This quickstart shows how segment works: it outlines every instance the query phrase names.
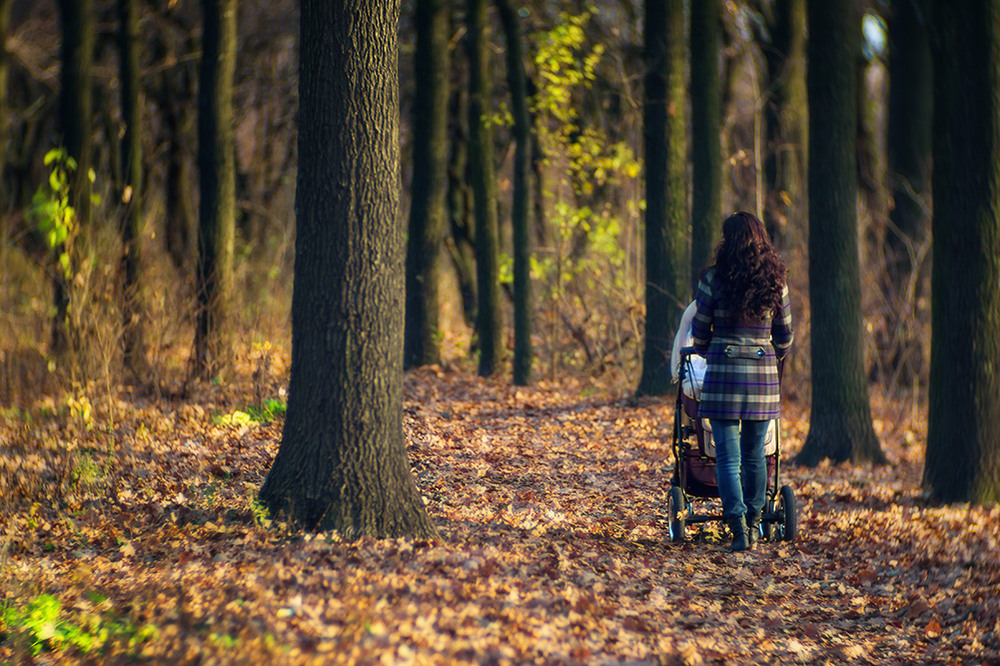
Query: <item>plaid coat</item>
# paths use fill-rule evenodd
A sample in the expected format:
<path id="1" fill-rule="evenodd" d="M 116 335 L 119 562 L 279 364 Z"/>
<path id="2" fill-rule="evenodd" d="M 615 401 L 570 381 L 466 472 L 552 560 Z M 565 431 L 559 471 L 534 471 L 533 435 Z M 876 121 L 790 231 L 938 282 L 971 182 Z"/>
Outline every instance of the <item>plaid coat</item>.
<path id="1" fill-rule="evenodd" d="M 699 407 L 699 416 L 711 419 L 742 420 L 770 420 L 780 416 L 780 399 L 777 360 L 784 357 L 793 340 L 790 304 L 787 285 L 783 288 L 780 306 L 771 318 L 757 322 L 736 322 L 720 301 L 721 295 L 713 290 L 714 269 L 710 268 L 699 283 L 697 295 L 697 312 L 692 323 L 694 346 L 707 360 L 707 369 Z"/>

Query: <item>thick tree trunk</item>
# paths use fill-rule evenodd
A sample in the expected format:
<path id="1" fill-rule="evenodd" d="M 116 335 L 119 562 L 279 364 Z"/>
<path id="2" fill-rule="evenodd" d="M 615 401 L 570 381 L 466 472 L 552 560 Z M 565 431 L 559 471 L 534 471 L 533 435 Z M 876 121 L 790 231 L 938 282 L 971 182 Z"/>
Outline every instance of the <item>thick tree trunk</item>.
<path id="1" fill-rule="evenodd" d="M 197 376 L 206 378 L 225 374 L 232 362 L 234 275 L 235 209 L 235 149 L 232 99 L 236 51 L 236 22 L 237 0 L 203 0 L 204 26 L 198 102 L 198 158 L 201 195 L 200 200 L 196 289 L 198 304 L 194 350 L 194 370 Z"/>
<path id="2" fill-rule="evenodd" d="M 280 449 L 260 493 L 260 499 L 271 511 L 306 529 L 335 530 L 348 537 L 435 536 L 408 466 L 402 431 L 402 333 L 404 314 L 404 245 L 399 220 L 398 82 L 396 32 L 399 8 L 397 0 L 360 0 L 332 3 L 322 0 L 303 0 L 301 9 L 299 161 L 296 208 L 298 212 L 292 310 L 293 345 L 288 410 Z"/>
<path id="3" fill-rule="evenodd" d="M 93 0 L 59 0 L 60 14 L 62 26 L 61 69 L 59 106 L 60 126 L 63 144 L 77 165 L 73 189 L 72 204 L 76 213 L 76 223 L 82 230 L 89 222 L 91 183 L 88 176 L 91 166 L 91 128 L 93 97 L 93 62 L 96 34 Z M 70 291 L 66 276 L 57 268 L 53 280 L 53 300 L 55 312 L 52 329 L 51 350 L 57 354 L 65 352 L 70 348 L 69 314 Z"/>
<path id="4" fill-rule="evenodd" d="M 142 264 L 141 231 L 143 207 L 142 188 L 142 134 L 139 80 L 138 35 L 138 8 L 136 0 L 119 0 L 119 39 L 121 66 L 121 90 L 122 112 L 125 130 L 121 146 L 121 159 L 123 175 L 122 214 L 120 230 L 122 249 L 119 268 L 122 291 L 120 295 L 123 320 L 123 334 L 122 345 L 125 364 L 142 381 L 148 371 L 145 355 L 145 313 L 141 296 L 140 270 Z"/>
<path id="5" fill-rule="evenodd" d="M 533 358 L 531 308 L 532 303 L 530 275 L 531 261 L 530 214 L 530 192 L 531 122 L 528 106 L 527 87 L 520 24 L 517 14 L 509 0 L 496 0 L 505 32 L 507 47 L 507 77 L 511 95 L 511 106 L 514 119 L 513 131 L 515 143 L 513 171 L 512 215 L 513 247 L 514 336 L 513 381 L 515 385 L 528 385 L 531 380 Z"/>
<path id="6" fill-rule="evenodd" d="M 491 376 L 499 371 L 503 350 L 503 318 L 500 300 L 499 271 L 499 243 L 497 201 L 493 159 L 492 134 L 488 125 L 489 103 L 491 96 L 486 0 L 467 0 L 467 37 L 469 72 L 469 163 L 474 202 L 477 290 L 478 298 L 476 324 L 479 348 L 479 375 Z"/>
<path id="7" fill-rule="evenodd" d="M 887 146 L 890 197 L 892 202 L 884 239 L 886 259 L 886 278 L 889 306 L 884 326 L 884 336 L 880 351 L 903 382 L 913 381 L 926 371 L 925 348 L 919 331 L 926 322 L 927 308 L 919 305 L 926 300 L 925 285 L 927 261 L 920 251 L 927 244 L 929 227 L 933 102 L 933 66 L 929 41 L 930 0 L 909 0 L 895 3 L 889 26 L 890 46 L 889 58 L 890 88 L 888 111 Z"/>
<path id="8" fill-rule="evenodd" d="M 855 64 L 860 42 L 860 17 L 854 0 L 811 0 L 809 7 L 809 35 L 824 35 L 824 39 L 810 39 L 808 82 L 810 127 L 809 184 L 810 216 L 809 235 L 812 373 L 812 403 L 809 435 L 795 461 L 812 466 L 823 460 L 885 463 L 885 458 L 873 428 L 864 365 L 860 270 L 858 250 L 856 156 L 856 85 Z"/>
<path id="9" fill-rule="evenodd" d="M 687 160 L 687 117 L 686 52 L 684 2 L 680 0 L 646 0 L 645 50 L 646 54 L 645 96 L 643 114 L 646 178 L 646 285 L 645 289 L 646 317 L 642 375 L 637 392 L 644 395 L 665 395 L 672 387 L 669 359 L 674 335 L 682 313 L 690 298 L 690 268 Z"/>
<path id="10" fill-rule="evenodd" d="M 1000 88 L 1000 4 L 993 0 L 970 0 L 960 3 L 938 0 L 933 20 L 940 40 L 934 63 L 935 107 L 933 137 L 934 168 L 933 181 L 932 353 L 931 357 L 928 436 L 923 482 L 934 499 L 944 502 L 1000 503 L 1000 319 Z"/>
<path id="11" fill-rule="evenodd" d="M 805 235 L 807 209 L 806 200 L 806 165 L 808 150 L 808 107 L 806 89 L 806 0 L 777 0 L 774 4 L 770 43 L 763 47 L 767 67 L 769 96 L 764 111 L 768 150 L 765 159 L 765 174 L 767 181 L 767 199 L 765 213 L 765 223 L 775 243 L 784 247 L 794 247 Z"/>
<path id="12" fill-rule="evenodd" d="M 722 217 L 722 160 L 720 142 L 721 126 L 721 96 L 719 62 L 719 52 L 721 45 L 720 0 L 702 0 L 691 4 L 691 24 L 690 41 L 691 63 L 692 209 L 691 275 L 692 285 L 696 286 L 701 272 L 711 261 Z"/>
<path id="13" fill-rule="evenodd" d="M 413 175 L 406 272 L 406 319 L 404 349 L 404 368 L 440 363 L 440 304 L 439 293 L 441 253 L 444 247 L 447 217 L 446 203 L 448 144 L 447 140 L 449 11 L 444 0 L 417 0 L 416 8 L 415 98 L 413 112 Z"/>

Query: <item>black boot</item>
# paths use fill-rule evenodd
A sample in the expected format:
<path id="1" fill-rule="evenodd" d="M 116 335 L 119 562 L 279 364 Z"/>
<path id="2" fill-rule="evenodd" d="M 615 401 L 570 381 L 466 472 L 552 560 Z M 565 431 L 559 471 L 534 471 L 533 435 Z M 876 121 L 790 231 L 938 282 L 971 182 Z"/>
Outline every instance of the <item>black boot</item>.
<path id="1" fill-rule="evenodd" d="M 733 541 L 730 547 L 730 552 L 741 552 L 749 549 L 747 525 L 744 516 L 728 518 L 728 524 L 733 535 Z"/>
<path id="2" fill-rule="evenodd" d="M 747 525 L 748 535 L 748 546 L 750 550 L 755 550 L 760 536 L 761 513 L 748 512 L 745 517 Z"/>

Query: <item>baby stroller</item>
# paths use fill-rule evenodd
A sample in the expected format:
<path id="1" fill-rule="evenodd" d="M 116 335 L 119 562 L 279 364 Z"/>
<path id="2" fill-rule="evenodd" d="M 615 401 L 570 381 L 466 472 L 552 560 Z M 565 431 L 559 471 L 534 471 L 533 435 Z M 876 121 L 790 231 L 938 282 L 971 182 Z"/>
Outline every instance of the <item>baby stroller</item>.
<path id="1" fill-rule="evenodd" d="M 715 474 L 715 448 L 709 421 L 698 417 L 699 400 L 706 370 L 706 360 L 692 347 L 691 326 L 696 310 L 696 303 L 692 302 L 686 309 L 674 341 L 671 362 L 672 374 L 677 387 L 673 436 L 674 470 L 668 497 L 669 529 L 670 539 L 675 542 L 684 541 L 688 524 L 724 520 L 721 511 L 696 512 L 692 499 L 704 500 L 720 497 Z M 780 424 L 773 420 L 768 427 L 765 445 L 765 455 L 767 470 L 767 498 L 761 520 L 761 530 L 765 539 L 793 541 L 798 534 L 794 493 L 789 485 L 780 486 Z"/>

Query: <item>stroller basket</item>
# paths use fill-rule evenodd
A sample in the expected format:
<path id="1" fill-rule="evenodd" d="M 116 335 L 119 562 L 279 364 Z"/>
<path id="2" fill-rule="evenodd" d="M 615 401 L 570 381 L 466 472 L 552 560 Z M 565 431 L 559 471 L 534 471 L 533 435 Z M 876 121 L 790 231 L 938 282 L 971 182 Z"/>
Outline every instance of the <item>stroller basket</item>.
<path id="1" fill-rule="evenodd" d="M 680 455 L 687 472 L 684 476 L 685 482 L 685 491 L 691 496 L 701 498 L 715 498 L 719 497 L 715 471 L 715 450 L 711 428 L 706 419 L 698 418 L 698 408 L 699 402 L 681 391 L 679 396 L 683 412 L 679 417 L 682 423 L 683 434 L 694 435 L 693 440 L 678 448 L 674 455 Z M 777 468 L 777 426 L 773 421 L 769 426 L 765 446 L 765 457 L 768 483 L 770 484 Z"/>

